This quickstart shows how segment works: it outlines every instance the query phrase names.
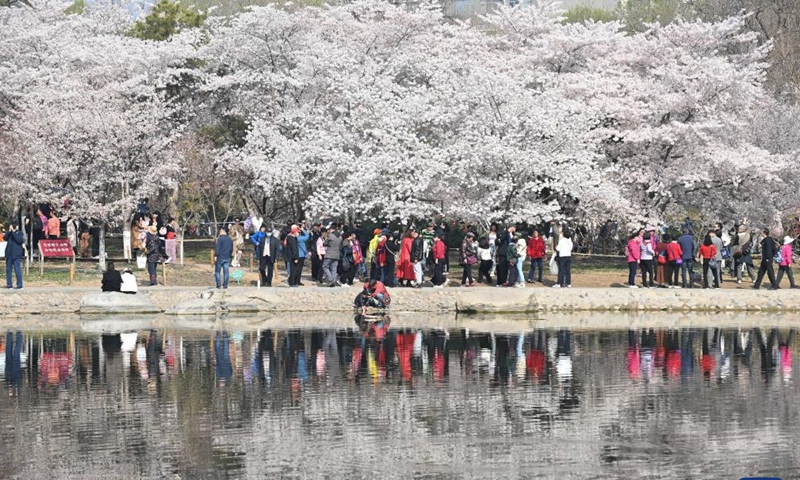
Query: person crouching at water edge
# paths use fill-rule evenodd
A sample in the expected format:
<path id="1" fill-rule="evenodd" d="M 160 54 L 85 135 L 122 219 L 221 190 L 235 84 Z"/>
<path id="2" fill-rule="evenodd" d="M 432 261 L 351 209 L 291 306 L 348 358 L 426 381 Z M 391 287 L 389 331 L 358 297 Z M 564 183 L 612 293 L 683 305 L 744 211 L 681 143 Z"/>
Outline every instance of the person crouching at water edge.
<path id="1" fill-rule="evenodd" d="M 385 308 L 389 306 L 391 302 L 391 298 L 385 286 L 381 281 L 373 279 L 364 284 L 364 289 L 356 298 L 354 302 L 355 307 L 360 308 L 363 315 L 368 307 L 381 308 Z"/>

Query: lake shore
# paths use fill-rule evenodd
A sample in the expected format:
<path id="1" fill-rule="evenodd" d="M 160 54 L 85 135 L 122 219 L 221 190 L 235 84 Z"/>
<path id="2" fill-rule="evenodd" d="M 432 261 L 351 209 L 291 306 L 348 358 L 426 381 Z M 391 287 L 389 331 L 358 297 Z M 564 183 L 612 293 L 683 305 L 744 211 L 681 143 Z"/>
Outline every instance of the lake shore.
<path id="1" fill-rule="evenodd" d="M 484 314 L 501 315 L 538 315 L 548 313 L 593 312 L 767 312 L 800 313 L 800 290 L 783 289 L 776 291 L 741 289 L 670 289 L 586 288 L 556 289 L 542 287 L 534 288 L 468 288 L 448 287 L 441 289 L 391 289 L 392 300 L 391 313 L 443 314 L 464 316 Z M 197 287 L 166 287 L 142 288 L 137 295 L 98 292 L 96 288 L 68 287 L 27 287 L 21 291 L 7 290 L 0 291 L 0 307 L 11 317 L 69 314 L 94 315 L 126 314 L 180 316 L 200 316 L 278 314 L 353 312 L 352 302 L 361 287 L 329 288 L 308 286 L 296 289 L 281 287 L 262 288 L 238 287 L 222 290 Z"/>

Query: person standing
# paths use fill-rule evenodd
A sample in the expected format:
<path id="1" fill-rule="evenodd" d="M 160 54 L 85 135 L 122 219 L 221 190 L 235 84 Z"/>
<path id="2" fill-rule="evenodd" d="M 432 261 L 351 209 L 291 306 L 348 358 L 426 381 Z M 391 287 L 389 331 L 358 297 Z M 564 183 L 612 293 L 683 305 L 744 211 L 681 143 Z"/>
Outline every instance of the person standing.
<path id="1" fill-rule="evenodd" d="M 628 284 L 629 288 L 638 288 L 635 283 L 636 278 L 641 259 L 641 250 L 638 238 L 638 233 L 633 233 L 629 238 L 626 248 L 627 262 L 628 262 L 629 270 Z"/>
<path id="2" fill-rule="evenodd" d="M 509 246 L 513 244 L 513 236 L 516 230 L 515 226 L 511 225 L 502 235 L 498 235 L 496 242 L 497 243 L 496 256 L 497 286 L 503 286 L 508 282 L 509 266 L 509 262 L 508 258 L 509 254 Z"/>
<path id="3" fill-rule="evenodd" d="M 668 276 L 667 281 L 669 288 L 678 288 L 679 269 L 682 263 L 683 252 L 676 239 L 671 239 L 666 248 L 667 256 Z"/>
<path id="4" fill-rule="evenodd" d="M 261 239 L 259 245 L 260 258 L 259 259 L 259 272 L 261 277 L 261 281 L 264 286 L 270 287 L 272 283 L 275 261 L 276 261 L 279 248 L 279 242 L 273 231 L 268 231 Z"/>
<path id="5" fill-rule="evenodd" d="M 8 230 L 3 237 L 6 244 L 6 249 L 5 253 L 6 261 L 6 276 L 7 284 L 6 288 L 12 288 L 12 271 L 16 278 L 16 288 L 20 291 L 23 287 L 23 282 L 21 266 L 22 259 L 25 254 L 24 237 L 16 222 L 12 222 Z"/>
<path id="6" fill-rule="evenodd" d="M 518 253 L 515 241 L 512 237 L 509 241 L 506 251 L 507 271 L 507 279 L 502 285 L 505 287 L 515 287 L 518 282 L 518 274 L 519 270 L 517 266 L 519 261 Z"/>
<path id="7" fill-rule="evenodd" d="M 298 231 L 297 235 L 299 258 L 298 264 L 297 283 L 298 286 L 303 286 L 302 279 L 302 272 L 306 259 L 308 256 L 308 246 L 311 236 L 309 232 L 307 231 L 304 223 L 302 223 Z"/>
<path id="8" fill-rule="evenodd" d="M 761 233 L 761 262 L 756 281 L 752 288 L 758 290 L 766 273 L 770 282 L 769 290 L 776 290 L 777 287 L 773 264 L 775 256 L 777 252 L 775 242 L 769 233 L 769 229 L 764 228 Z"/>
<path id="9" fill-rule="evenodd" d="M 527 244 L 528 240 L 523 233 L 516 241 L 515 246 L 517 253 L 517 258 L 516 269 L 517 267 L 516 287 L 523 288 L 525 287 L 524 263 L 527 255 Z"/>
<path id="10" fill-rule="evenodd" d="M 694 268 L 695 249 L 694 244 L 694 237 L 689 232 L 688 228 L 684 228 L 683 233 L 677 240 L 682 252 L 681 259 L 682 260 L 681 269 L 682 288 L 693 288 Z M 688 283 L 687 280 L 687 272 L 688 274 Z"/>
<path id="11" fill-rule="evenodd" d="M 699 249 L 698 254 L 699 258 L 702 262 L 703 274 L 703 288 L 705 289 L 709 288 L 708 272 L 711 271 L 714 278 L 713 283 L 715 288 L 718 288 L 718 284 L 716 281 L 717 270 L 712 265 L 712 261 L 716 262 L 715 258 L 717 252 L 710 235 L 708 233 L 704 238 L 702 246 Z"/>
<path id="12" fill-rule="evenodd" d="M 558 243 L 556 247 L 556 251 L 558 255 L 558 279 L 557 284 L 552 287 L 556 288 L 565 287 L 571 288 L 571 254 L 573 247 L 573 243 L 571 239 L 571 232 L 565 229 L 562 233 Z"/>
<path id="13" fill-rule="evenodd" d="M 328 229 L 328 235 L 324 243 L 326 253 L 323 265 L 323 269 L 330 286 L 341 286 L 338 277 L 338 267 L 340 259 L 342 242 L 342 238 L 340 233 L 332 224 Z"/>
<path id="14" fill-rule="evenodd" d="M 412 245 L 414 240 L 412 234 L 412 230 L 407 230 L 400 245 L 400 251 L 397 263 L 397 271 L 396 276 L 401 286 L 412 286 L 411 282 L 416 279 L 414 271 L 414 265 L 412 261 Z"/>
<path id="15" fill-rule="evenodd" d="M 77 219 L 74 214 L 70 214 L 67 222 L 66 229 L 67 238 L 69 239 L 71 247 L 76 255 L 77 254 L 78 238 L 79 228 Z"/>
<path id="16" fill-rule="evenodd" d="M 480 262 L 478 279 L 478 283 L 481 283 L 484 277 L 486 280 L 486 284 L 490 286 L 492 285 L 491 271 L 493 264 L 492 246 L 485 235 L 480 241 L 478 245 L 477 254 L 478 259 Z"/>
<path id="17" fill-rule="evenodd" d="M 434 288 L 444 288 L 444 278 L 443 273 L 446 250 L 444 243 L 441 238 L 440 234 L 436 233 L 434 236 L 434 241 L 432 250 L 434 265 L 434 271 L 432 281 Z"/>
<path id="18" fill-rule="evenodd" d="M 158 231 L 156 225 L 149 225 L 145 242 L 147 253 L 147 267 L 151 286 L 157 286 L 157 264 L 163 261 L 161 253 L 161 242 L 158 235 Z"/>
<path id="19" fill-rule="evenodd" d="M 534 230 L 532 236 L 528 242 L 528 250 L 527 252 L 531 262 L 528 278 L 528 283 L 534 283 L 534 275 L 538 268 L 538 276 L 535 280 L 542 284 L 543 268 L 543 259 L 546 254 L 546 249 L 544 241 L 538 230 Z"/>
<path id="20" fill-rule="evenodd" d="M 233 241 L 227 233 L 227 231 L 224 227 L 220 229 L 215 248 L 215 280 L 217 289 L 222 288 L 227 289 L 229 281 L 229 272 L 234 246 Z M 220 277 L 220 269 L 223 274 L 222 280 Z"/>
<path id="21" fill-rule="evenodd" d="M 716 259 L 716 277 L 718 280 L 717 288 L 721 288 L 722 281 L 722 274 L 723 256 L 722 251 L 725 244 L 720 236 L 721 234 L 720 223 L 716 224 L 717 229 L 713 229 L 709 231 L 712 242 L 716 250 L 715 261 Z"/>
<path id="22" fill-rule="evenodd" d="M 61 223 L 60 219 L 56 216 L 56 212 L 51 209 L 49 214 L 49 218 L 47 222 L 46 234 L 47 238 L 52 239 L 59 238 L 60 234 L 60 229 Z"/>
<path id="23" fill-rule="evenodd" d="M 465 236 L 460 247 L 460 259 L 463 266 L 463 271 L 461 283 L 461 286 L 468 287 L 474 286 L 474 280 L 472 274 L 472 268 L 478 261 L 474 246 L 474 239 L 475 235 L 472 231 L 468 231 Z M 488 270 L 489 266 L 487 266 L 487 279 L 488 277 Z M 489 277 L 489 284 L 491 281 Z"/>
<path id="24" fill-rule="evenodd" d="M 413 229 L 412 234 L 411 259 L 415 277 L 415 288 L 422 288 L 424 277 L 423 269 L 424 265 L 424 241 L 417 231 Z"/>
<path id="25" fill-rule="evenodd" d="M 285 246 L 290 266 L 290 272 L 289 274 L 288 283 L 291 288 L 299 288 L 300 280 L 301 261 L 298 238 L 299 230 L 298 225 L 291 225 L 289 234 L 285 237 Z"/>
<path id="26" fill-rule="evenodd" d="M 777 279 L 775 284 L 777 288 L 780 288 L 780 284 L 782 280 L 784 273 L 787 275 L 790 283 L 790 288 L 794 289 L 799 288 L 795 283 L 791 268 L 793 261 L 792 255 L 793 257 L 792 245 L 794 239 L 786 235 L 783 240 L 783 244 L 780 249 L 781 257 Z"/>
<path id="27" fill-rule="evenodd" d="M 642 238 L 642 242 L 640 245 L 640 260 L 642 280 L 642 288 L 652 288 L 655 286 L 654 279 L 654 264 L 655 250 L 653 246 L 652 238 L 650 233 L 646 232 Z"/>

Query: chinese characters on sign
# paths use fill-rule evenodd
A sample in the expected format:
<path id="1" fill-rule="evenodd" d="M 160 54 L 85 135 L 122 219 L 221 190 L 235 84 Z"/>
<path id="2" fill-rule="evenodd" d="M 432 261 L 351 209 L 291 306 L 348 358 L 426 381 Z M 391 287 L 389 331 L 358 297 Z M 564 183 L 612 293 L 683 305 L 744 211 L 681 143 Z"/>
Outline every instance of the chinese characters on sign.
<path id="1" fill-rule="evenodd" d="M 67 239 L 56 239 L 52 240 L 40 240 L 39 247 L 43 257 L 50 258 L 69 258 L 73 257 L 74 253 L 69 240 Z"/>

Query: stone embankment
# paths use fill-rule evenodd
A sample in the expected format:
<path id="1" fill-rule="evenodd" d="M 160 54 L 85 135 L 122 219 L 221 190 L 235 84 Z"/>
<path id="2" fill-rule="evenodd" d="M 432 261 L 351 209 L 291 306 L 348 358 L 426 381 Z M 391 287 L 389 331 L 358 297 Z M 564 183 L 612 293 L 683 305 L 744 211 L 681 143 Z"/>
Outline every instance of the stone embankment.
<path id="1" fill-rule="evenodd" d="M 476 314 L 518 314 L 539 315 L 549 313 L 594 312 L 800 312 L 800 290 L 761 291 L 743 290 L 690 290 L 613 288 L 567 289 L 535 288 L 516 289 L 482 288 L 470 289 L 447 288 L 438 290 L 392 289 L 392 312 L 471 315 Z M 357 288 L 233 288 L 227 290 L 169 287 L 145 289 L 136 295 L 97 292 L 93 289 L 58 287 L 36 287 L 21 291 L 9 290 L 0 293 L 0 304 L 8 316 L 75 314 L 87 315 L 130 314 L 178 316 L 196 315 L 257 314 L 351 312 L 353 299 L 358 292 Z"/>

